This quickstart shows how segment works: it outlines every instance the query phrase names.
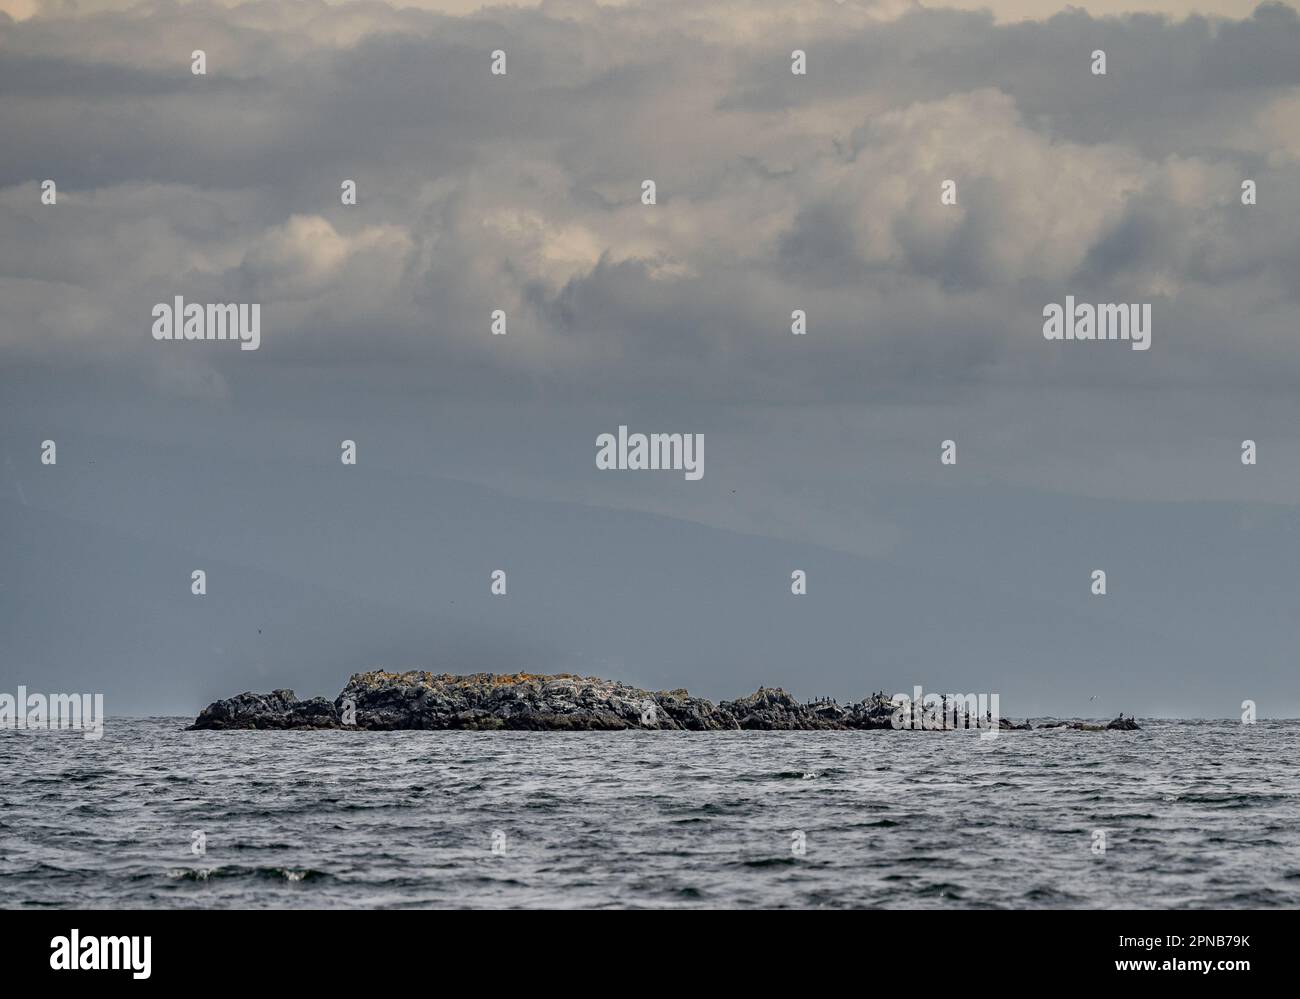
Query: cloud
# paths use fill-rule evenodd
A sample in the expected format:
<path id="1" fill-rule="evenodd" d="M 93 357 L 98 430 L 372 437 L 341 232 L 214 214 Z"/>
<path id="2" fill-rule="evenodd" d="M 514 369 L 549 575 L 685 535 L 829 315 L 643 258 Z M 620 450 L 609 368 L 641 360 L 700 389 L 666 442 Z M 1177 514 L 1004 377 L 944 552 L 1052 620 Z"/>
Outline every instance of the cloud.
<path id="1" fill-rule="evenodd" d="M 724 0 L 705 4 L 496 6 L 464 15 L 374 3 L 154 4 L 4 24 L 0 164 L 0 350 L 58 365 L 75 350 L 166 368 L 147 337 L 149 306 L 170 296 L 261 301 L 266 321 L 258 364 L 349 367 L 381 365 L 412 388 L 481 399 L 512 399 L 529 386 L 649 401 L 669 392 L 745 405 L 990 393 L 1050 383 L 1083 388 L 1100 378 L 1185 391 L 1271 371 L 1270 386 L 1300 372 L 1280 332 L 1295 313 L 1300 244 L 1287 221 L 1299 210 L 1300 21 L 1292 8 L 1268 4 L 1234 18 L 1099 17 L 1077 9 L 1027 22 L 976 11 L 827 4 L 739 4 Z M 1068 294 L 1100 301 L 1153 301 L 1156 350 L 1146 359 L 1044 349 L 1040 309 Z M 212 355 L 207 361 L 234 392 L 250 359 Z M 796 354 L 788 330 L 792 309 L 806 309 L 813 333 Z M 510 339 L 488 336 L 488 316 L 499 307 L 510 314 Z M 509 75 L 492 77 L 487 60 L 497 46 L 509 51 Z M 58 180 L 60 204 L 42 207 L 36 183 Z M 808 77 L 788 72 L 794 46 L 809 51 Z M 1108 76 L 1087 71 L 1094 46 L 1108 50 Z M 209 76 L 190 74 L 189 52 L 208 50 Z M 1260 205 L 1240 205 L 1242 179 L 1258 183 Z M 342 180 L 357 181 L 359 204 L 339 204 Z M 642 180 L 656 180 L 658 205 L 640 204 Z M 957 205 L 940 205 L 939 184 L 956 181 Z M 1255 336 L 1223 338 L 1246 317 Z"/>
<path id="2" fill-rule="evenodd" d="M 368 288 L 372 293 L 366 297 L 382 303 L 382 296 L 396 284 L 414 248 L 414 242 L 402 227 L 391 225 L 363 227 L 350 236 L 341 235 L 329 221 L 319 216 L 294 215 L 283 224 L 272 227 L 260 235 L 240 263 L 241 284 L 254 298 L 277 301 L 327 296 L 346 280 L 349 295 Z"/>

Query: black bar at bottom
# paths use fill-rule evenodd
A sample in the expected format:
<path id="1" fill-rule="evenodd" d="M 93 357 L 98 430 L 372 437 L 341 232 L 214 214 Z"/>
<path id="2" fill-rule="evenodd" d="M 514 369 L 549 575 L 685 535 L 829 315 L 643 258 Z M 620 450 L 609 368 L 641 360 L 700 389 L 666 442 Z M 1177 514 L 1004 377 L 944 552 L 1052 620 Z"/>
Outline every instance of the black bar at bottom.
<path id="1" fill-rule="evenodd" d="M 702 985 L 715 975 L 735 987 L 738 977 L 761 979 L 784 968 L 886 982 L 896 967 L 898 987 L 910 990 L 927 982 L 1035 989 L 1051 982 L 1078 985 L 1169 982 L 1181 989 L 1195 981 L 1219 989 L 1279 979 L 1287 970 L 1284 949 L 1300 924 L 1295 911 L 965 911 L 749 912 L 577 911 L 513 912 L 469 911 L 118 911 L 27 910 L 0 912 L 0 956 L 7 989 L 31 981 L 93 984 L 113 979 L 134 987 L 186 984 L 283 986 L 384 987 L 437 970 L 439 978 L 463 968 L 482 981 L 563 980 L 577 974 L 591 982 L 645 981 L 690 967 Z"/>

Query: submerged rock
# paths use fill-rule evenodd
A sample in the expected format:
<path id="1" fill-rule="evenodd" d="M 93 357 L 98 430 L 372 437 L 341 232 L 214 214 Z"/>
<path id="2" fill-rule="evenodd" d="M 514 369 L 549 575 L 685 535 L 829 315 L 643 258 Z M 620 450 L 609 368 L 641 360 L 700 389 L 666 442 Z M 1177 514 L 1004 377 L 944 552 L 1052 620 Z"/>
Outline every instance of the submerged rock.
<path id="1" fill-rule="evenodd" d="M 1041 723 L 1035 727 L 1040 730 L 1055 729 L 1067 729 L 1079 731 L 1091 731 L 1095 732 L 1112 730 L 1133 731 L 1141 729 L 1133 717 L 1125 718 L 1120 717 L 1106 723 L 1076 720 L 1075 721 L 1055 719 Z"/>
<path id="2" fill-rule="evenodd" d="M 896 708 L 883 693 L 844 706 L 832 700 L 801 702 L 780 688 L 761 688 L 753 694 L 717 704 L 691 695 L 684 689 L 651 692 L 615 681 L 567 674 L 546 675 L 525 673 L 452 675 L 420 671 L 402 672 L 372 671 L 354 674 L 334 702 L 318 697 L 300 701 L 292 690 L 282 689 L 266 694 L 246 693 L 214 702 L 200 712 L 190 729 L 284 729 L 445 730 L 450 729 L 583 731 L 641 729 L 708 731 L 742 730 L 860 730 L 892 728 Z M 1109 728 L 1137 728 L 1132 719 L 1115 720 Z M 1002 728 L 1028 728 L 1002 719 Z M 1062 723 L 1082 727 L 1085 723 Z"/>
<path id="3" fill-rule="evenodd" d="M 1105 727 L 1108 730 L 1123 730 L 1128 731 L 1141 729 L 1133 717 L 1125 718 L 1121 716 L 1108 723 Z"/>

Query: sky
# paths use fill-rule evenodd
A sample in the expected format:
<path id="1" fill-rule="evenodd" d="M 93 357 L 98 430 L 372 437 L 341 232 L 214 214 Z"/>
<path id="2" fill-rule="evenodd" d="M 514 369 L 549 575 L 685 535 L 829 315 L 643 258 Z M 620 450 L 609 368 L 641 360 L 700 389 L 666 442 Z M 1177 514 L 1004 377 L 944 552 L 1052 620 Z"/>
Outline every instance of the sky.
<path id="1" fill-rule="evenodd" d="M 858 698 L 872 691 L 999 692 L 1003 715 L 1237 717 L 1250 699 L 1262 717 L 1300 717 L 1300 15 L 1288 4 L 1117 0 L 1094 4 L 683 0 L 515 3 L 0 1 L 0 691 L 103 692 L 109 714 L 192 714 L 217 697 L 284 686 L 333 698 L 352 672 L 370 668 L 584 673 L 719 699 L 778 684 L 800 697 Z M 174 300 L 261 304 L 261 346 L 153 338 L 153 307 Z M 705 474 L 596 468 L 597 438 L 624 425 L 634 432 L 703 434 Z M 1044 339 L 1043 308 L 1066 301 L 1151 305 L 1151 345 Z M 792 311 L 807 313 L 807 335 L 791 335 Z M 356 465 L 340 462 L 342 440 L 357 443 Z"/>

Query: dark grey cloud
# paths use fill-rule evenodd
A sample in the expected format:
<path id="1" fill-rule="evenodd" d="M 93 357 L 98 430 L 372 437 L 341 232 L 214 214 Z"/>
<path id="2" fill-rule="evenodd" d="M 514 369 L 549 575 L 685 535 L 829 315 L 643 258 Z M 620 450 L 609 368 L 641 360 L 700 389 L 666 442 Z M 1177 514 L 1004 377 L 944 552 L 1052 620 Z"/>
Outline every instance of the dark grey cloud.
<path id="1" fill-rule="evenodd" d="M 918 350 L 899 365 L 925 373 L 927 348 L 887 327 L 891 297 L 952 290 L 982 294 L 1018 318 L 1042 305 L 1024 297 L 1023 278 L 1047 275 L 1062 286 L 1142 294 L 1135 276 L 1216 287 L 1225 309 L 1238 282 L 1252 295 L 1292 295 L 1297 247 L 1284 222 L 1297 202 L 1295 137 L 1273 137 L 1249 119 L 1295 91 L 1300 24 L 1292 8 L 1264 4 L 1245 20 L 1092 17 L 1078 9 L 1041 22 L 997 24 L 988 14 L 919 9 L 892 21 L 843 27 L 830 9 L 794 30 L 780 21 L 731 45 L 688 20 L 649 17 L 641 9 L 584 9 L 578 18 L 502 8 L 464 19 L 374 5 L 355 7 L 252 5 L 237 12 L 199 4 L 156 11 L 8 24 L 1 126 L 13 139 L 0 157 L 9 226 L 37 243 L 52 218 L 21 209 L 32 181 L 56 174 L 67 199 L 99 191 L 100 219 L 80 218 L 79 233 L 103 266 L 55 264 L 16 250 L 12 273 L 59 286 L 73 269 L 79 284 L 110 284 L 125 300 L 131 279 L 106 273 L 116 187 L 163 185 L 153 217 L 207 266 L 149 275 L 149 290 L 106 322 L 126 330 L 159 284 L 274 297 L 311 253 L 270 255 L 257 238 L 302 216 L 324 219 L 349 246 L 364 226 L 398 226 L 411 240 L 406 254 L 377 252 L 365 240 L 341 253 L 337 272 L 318 281 L 316 310 L 298 309 L 276 333 L 310 356 L 313 342 L 341 361 L 360 361 L 330 328 L 359 320 L 329 300 L 368 273 L 365 257 L 396 277 L 382 307 L 366 310 L 366 351 L 408 356 L 435 349 L 425 329 L 479 327 L 489 304 L 520 306 L 518 320 L 582 352 L 566 365 L 609 378 L 644 344 L 646 322 L 662 323 L 661 339 L 693 371 L 753 327 L 776 323 L 799 288 L 848 290 L 862 282 L 880 292 L 864 319 L 889 350 Z M 856 346 L 863 324 L 822 309 L 822 341 Z M 1244 220 L 1235 190 L 1246 170 L 1260 183 L 1267 208 Z M 448 360 L 472 370 L 495 367 L 480 339 L 466 339 Z M 961 185 L 960 209 L 944 218 L 935 205 L 937 180 L 953 173 Z M 791 78 L 787 52 L 795 43 L 812 49 L 810 76 Z M 656 178 L 662 200 L 652 216 L 635 202 L 644 175 Z M 207 45 L 211 75 L 200 80 L 187 73 L 189 48 Z M 362 206 L 347 211 L 336 204 L 342 177 L 361 184 Z M 512 72 L 504 80 L 487 75 L 487 52 L 507 48 Z M 1086 67 L 1092 46 L 1108 50 L 1110 75 L 1092 78 Z M 1059 232 L 1028 229 L 1054 212 L 1063 216 Z M 1026 353 L 1018 332 L 1005 346 L 1007 364 Z M 960 324 L 975 303 L 965 300 L 945 321 Z M 138 233 L 142 202 L 123 206 Z M 1237 123 L 1230 142 L 1216 127 L 1225 116 Z M 1201 181 L 1180 186 L 1177 173 L 1200 170 Z M 1120 203 L 1095 202 L 1122 186 Z M 548 371 L 545 349 L 529 359 Z M 672 309 L 646 308 L 668 296 Z"/>

